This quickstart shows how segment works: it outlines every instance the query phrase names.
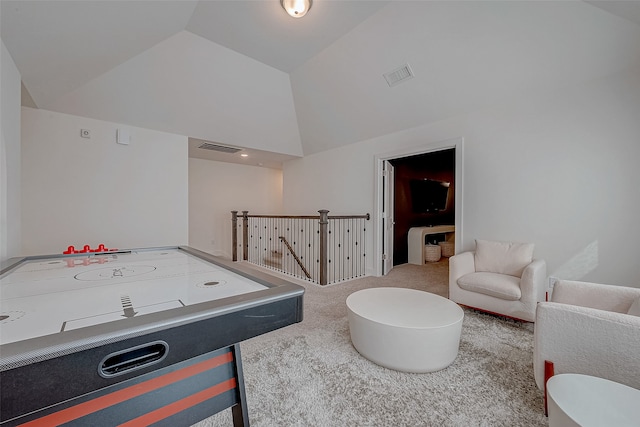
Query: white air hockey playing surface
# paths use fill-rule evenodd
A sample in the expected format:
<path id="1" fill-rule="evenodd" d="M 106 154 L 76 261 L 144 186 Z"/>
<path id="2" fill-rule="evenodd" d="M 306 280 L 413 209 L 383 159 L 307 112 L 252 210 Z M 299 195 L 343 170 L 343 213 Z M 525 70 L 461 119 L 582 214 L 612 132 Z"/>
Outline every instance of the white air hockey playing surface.
<path id="1" fill-rule="evenodd" d="M 5 344 L 142 315 L 267 289 L 267 287 L 216 265 L 209 263 L 173 248 L 144 251 L 130 251 L 94 254 L 83 256 L 40 259 L 27 262 L 0 278 L 0 343 Z"/>

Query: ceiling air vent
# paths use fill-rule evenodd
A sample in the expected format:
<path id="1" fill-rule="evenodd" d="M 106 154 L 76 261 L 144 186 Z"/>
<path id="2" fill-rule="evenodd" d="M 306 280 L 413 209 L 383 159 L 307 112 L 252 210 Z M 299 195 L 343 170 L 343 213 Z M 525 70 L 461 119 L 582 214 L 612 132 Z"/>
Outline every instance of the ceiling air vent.
<path id="1" fill-rule="evenodd" d="M 397 85 L 401 82 L 405 81 L 414 77 L 414 75 L 409 65 L 410 64 L 405 64 L 405 65 L 397 69 L 387 73 L 383 75 L 387 82 L 390 87 Z"/>
<path id="2" fill-rule="evenodd" d="M 202 144 L 197 148 L 203 149 L 233 154 L 238 152 L 243 150 L 242 149 L 234 147 L 225 146 L 206 142 Z"/>

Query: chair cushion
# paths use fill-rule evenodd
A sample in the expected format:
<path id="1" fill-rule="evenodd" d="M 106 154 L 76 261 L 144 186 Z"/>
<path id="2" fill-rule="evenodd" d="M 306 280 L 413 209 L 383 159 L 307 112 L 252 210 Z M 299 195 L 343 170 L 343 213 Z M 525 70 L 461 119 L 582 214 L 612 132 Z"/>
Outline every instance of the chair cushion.
<path id="1" fill-rule="evenodd" d="M 482 240 L 476 240 L 476 249 L 474 258 L 476 272 L 489 272 L 505 274 L 521 278 L 524 268 L 531 263 L 533 259 L 534 244 L 528 243 L 502 242 Z"/>
<path id="2" fill-rule="evenodd" d="M 460 288 L 468 291 L 475 292 L 506 300 L 515 301 L 521 299 L 520 279 L 516 277 L 509 275 L 485 272 L 477 272 L 465 275 L 459 278 L 457 282 Z"/>
<path id="3" fill-rule="evenodd" d="M 638 316 L 640 316 L 640 297 L 633 302 L 627 313 L 631 315 Z"/>

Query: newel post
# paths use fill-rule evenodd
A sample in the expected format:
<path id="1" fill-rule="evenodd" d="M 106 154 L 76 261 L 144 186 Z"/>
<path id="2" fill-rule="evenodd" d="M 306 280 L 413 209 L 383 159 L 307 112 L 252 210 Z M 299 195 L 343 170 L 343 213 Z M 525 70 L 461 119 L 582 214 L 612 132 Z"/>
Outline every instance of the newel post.
<path id="1" fill-rule="evenodd" d="M 320 216 L 319 224 L 320 228 L 320 252 L 319 256 L 320 264 L 320 285 L 327 285 L 328 281 L 327 277 L 328 265 L 328 252 L 327 248 L 328 230 L 328 210 L 319 210 Z"/>
<path id="2" fill-rule="evenodd" d="M 243 215 L 243 260 L 248 260 L 248 211 L 242 211 Z"/>
<path id="3" fill-rule="evenodd" d="M 237 257 L 237 215 L 238 211 L 231 211 L 232 215 L 232 259 L 234 262 L 238 260 Z"/>

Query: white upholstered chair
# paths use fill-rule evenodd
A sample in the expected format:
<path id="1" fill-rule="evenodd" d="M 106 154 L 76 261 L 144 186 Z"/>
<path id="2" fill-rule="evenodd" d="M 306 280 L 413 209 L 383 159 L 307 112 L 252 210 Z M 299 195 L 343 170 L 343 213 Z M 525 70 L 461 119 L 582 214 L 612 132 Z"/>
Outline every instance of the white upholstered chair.
<path id="1" fill-rule="evenodd" d="M 449 259 L 449 299 L 459 304 L 489 312 L 531 322 L 535 321 L 536 304 L 545 299 L 546 285 L 546 263 L 542 260 L 533 258 L 534 245 L 529 243 L 499 242 L 484 240 L 476 240 L 476 250 L 457 254 Z"/>
<path id="2" fill-rule="evenodd" d="M 572 281 L 560 280 L 555 285 L 550 302 L 538 303 L 534 333 L 534 375 L 537 386 L 544 390 L 547 378 L 554 374 L 572 373 L 589 375 L 603 378 L 635 388 L 640 390 L 640 288 Z M 545 375 L 545 361 L 548 369 Z"/>

